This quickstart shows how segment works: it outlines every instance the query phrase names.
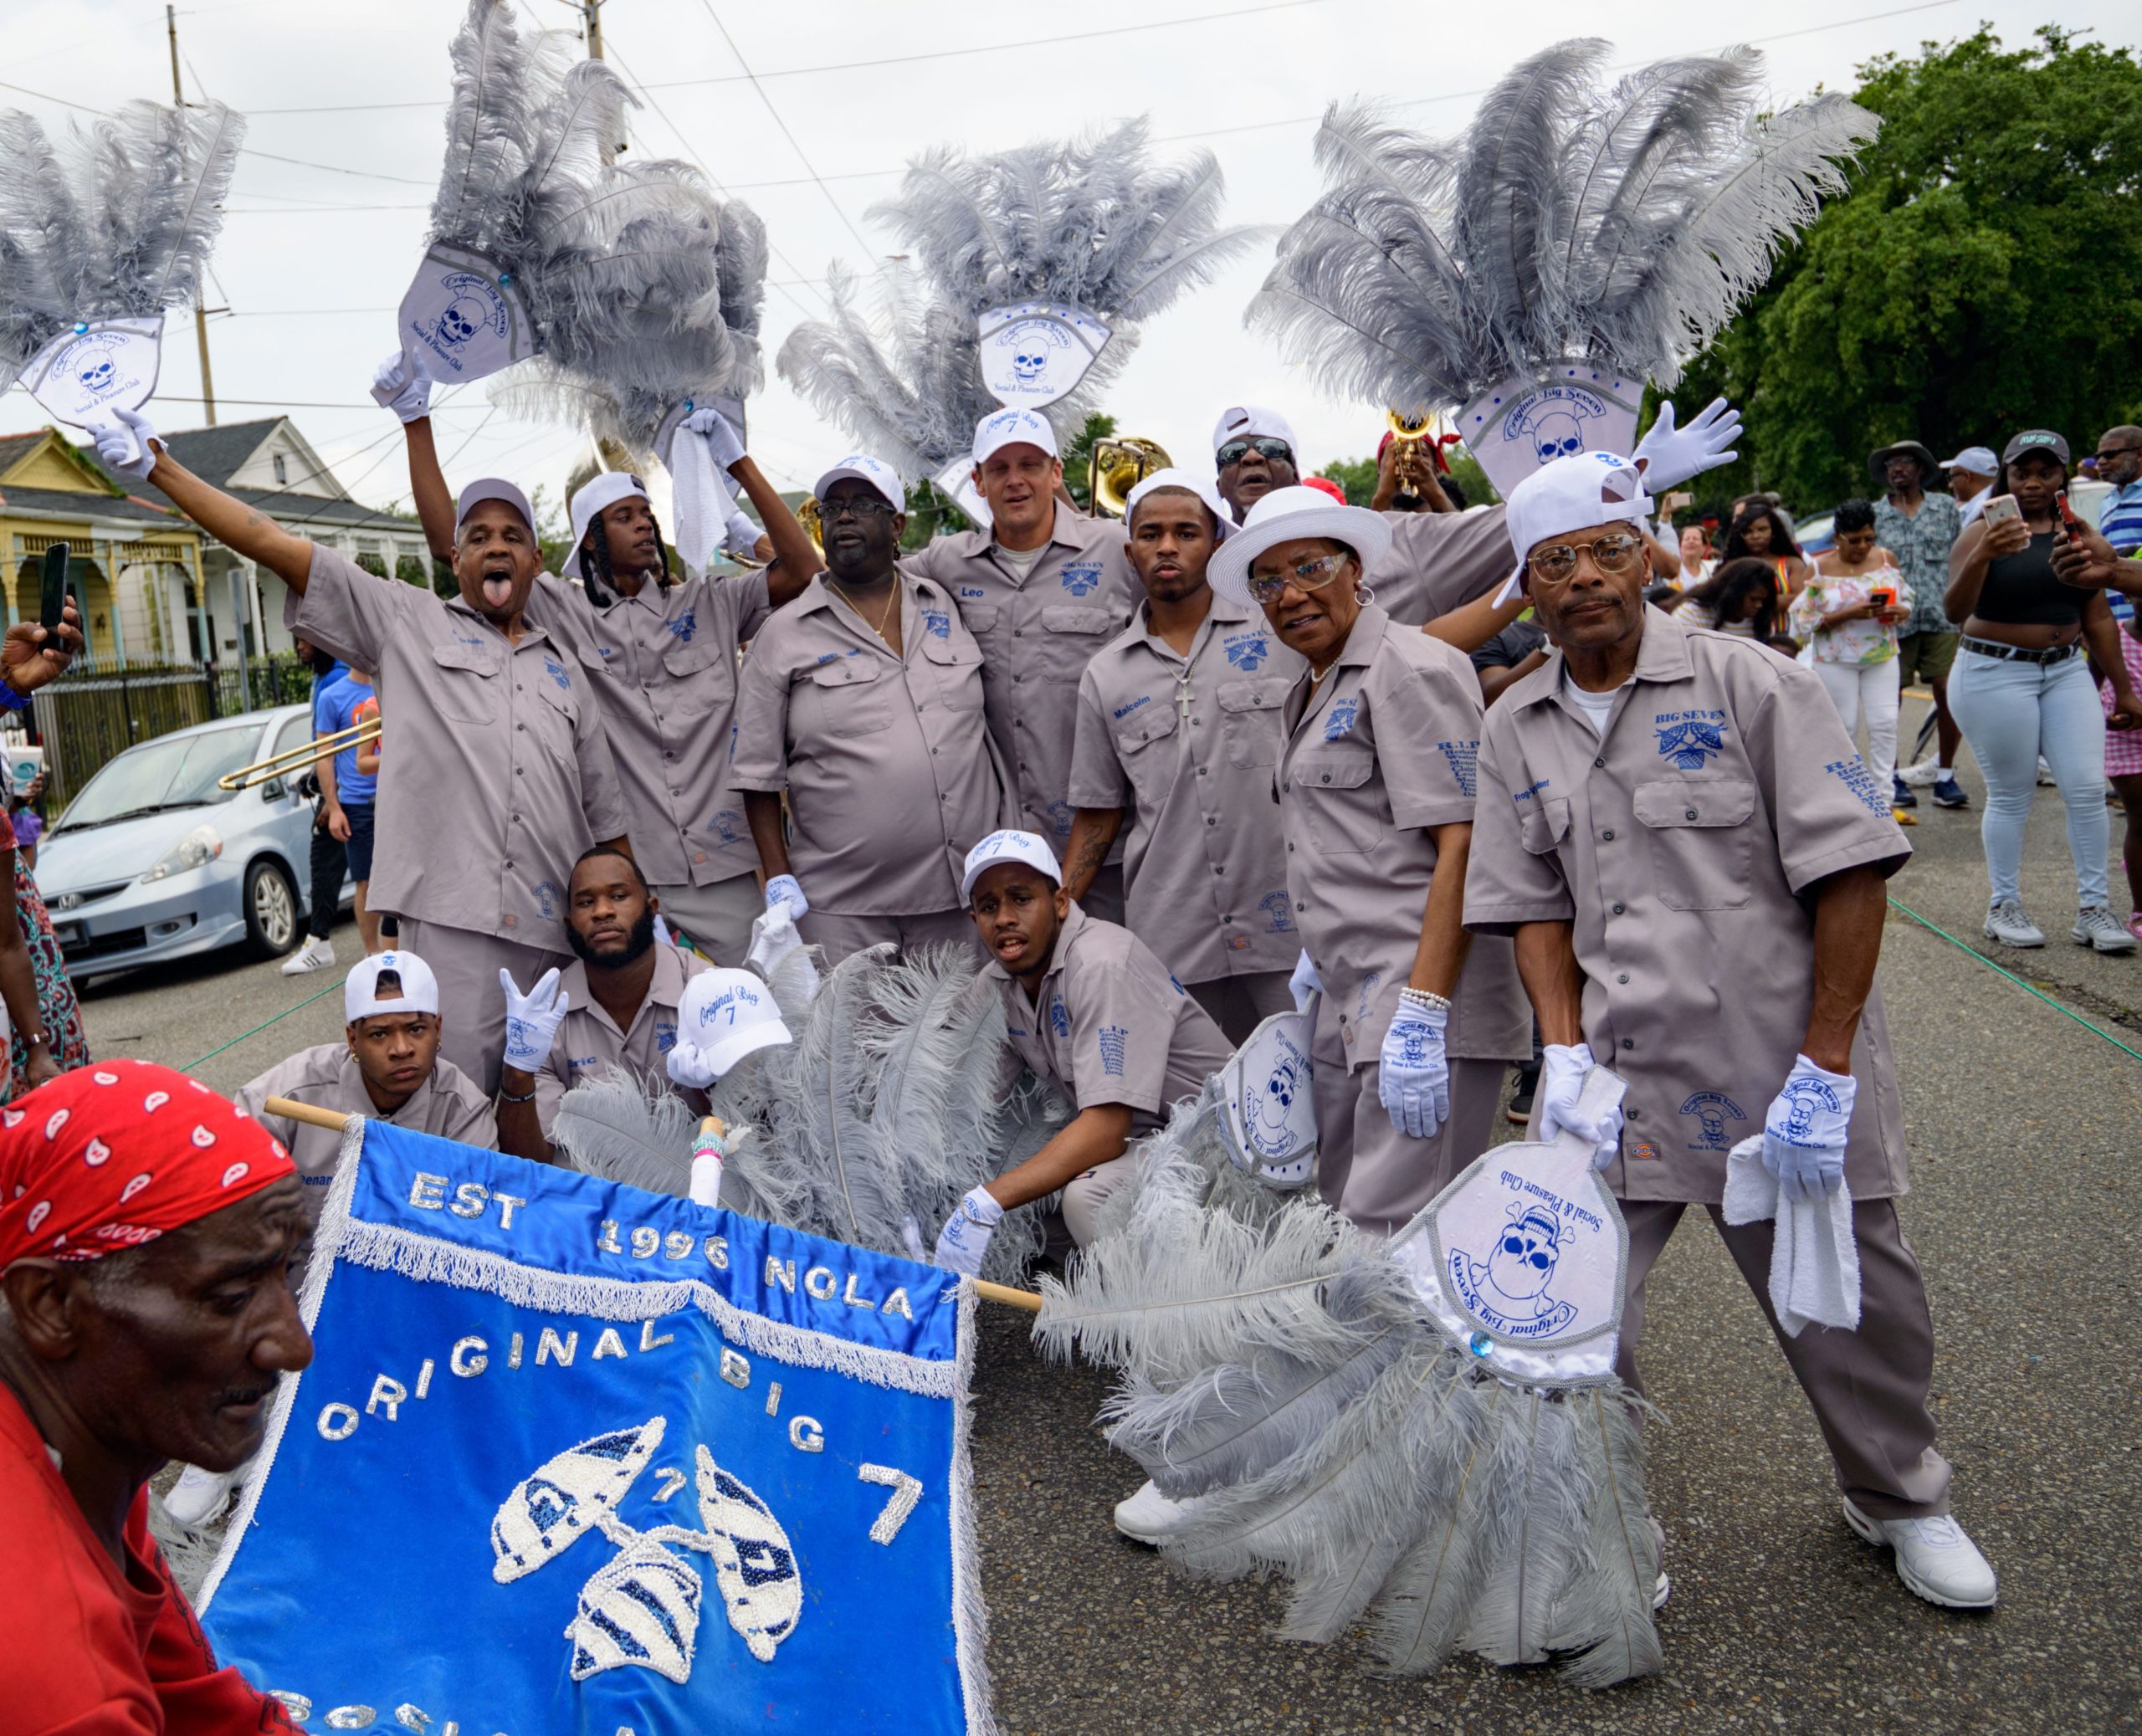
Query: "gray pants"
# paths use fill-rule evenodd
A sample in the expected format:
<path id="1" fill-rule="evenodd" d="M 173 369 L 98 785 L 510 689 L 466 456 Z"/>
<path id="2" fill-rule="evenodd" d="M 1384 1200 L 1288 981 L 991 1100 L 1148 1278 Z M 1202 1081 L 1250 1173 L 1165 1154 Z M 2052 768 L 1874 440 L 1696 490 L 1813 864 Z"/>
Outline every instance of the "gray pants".
<path id="1" fill-rule="evenodd" d="M 1066 1185 L 1060 1197 L 1060 1208 L 1065 1226 L 1079 1248 L 1085 1248 L 1094 1239 L 1095 1222 L 1101 1206 L 1115 1191 L 1134 1179 L 1135 1155 L 1128 1151 L 1125 1155 L 1082 1174 Z"/>
<path id="2" fill-rule="evenodd" d="M 1186 991 L 1213 1019 L 1230 1043 L 1239 1047 L 1267 1017 L 1294 1010 L 1289 972 L 1265 972 L 1189 983 Z"/>
<path id="3" fill-rule="evenodd" d="M 1124 871 L 1120 863 L 1104 864 L 1096 873 L 1084 895 L 1078 901 L 1082 910 L 1089 916 L 1127 927 Z"/>
<path id="4" fill-rule="evenodd" d="M 951 944 L 966 946 L 978 965 L 982 956 L 972 919 L 965 909 L 919 914 L 848 914 L 821 912 L 814 909 L 797 925 L 803 940 L 822 948 L 828 967 L 858 950 L 888 941 L 897 943 L 904 954 L 918 947 Z"/>
<path id="5" fill-rule="evenodd" d="M 1716 1205 L 1705 1208 L 1770 1324 L 1817 1417 L 1832 1455 L 1839 1489 L 1871 1518 L 1887 1521 L 1948 1513 L 1950 1466 L 1934 1449 L 1935 1426 L 1926 1402 L 1933 1359 L 1933 1333 L 1923 1279 L 1890 1198 L 1854 1201 L 1853 1221 L 1862 1276 L 1862 1319 L 1857 1333 L 1809 1325 L 1794 1338 L 1780 1331 L 1767 1295 L 1774 1226 L 1767 1221 L 1728 1226 Z M 1635 1353 L 1643 1325 L 1645 1280 L 1687 1207 L 1680 1202 L 1622 1201 L 1620 1205 L 1629 1233 L 1628 1267 L 1617 1371 L 1626 1385 L 1641 1392 Z"/>
<path id="6" fill-rule="evenodd" d="M 1312 1048 L 1314 1101 L 1318 1135 L 1317 1180 L 1325 1200 L 1361 1229 L 1387 1236 L 1403 1226 L 1489 1147 L 1506 1063 L 1499 1060 L 1451 1059 L 1451 1117 L 1427 1140 L 1413 1139 L 1398 1131 L 1379 1100 L 1380 1064 L 1372 1062 L 1348 1072 L 1335 1016 L 1320 1008 Z"/>
<path id="7" fill-rule="evenodd" d="M 505 1005 L 498 971 L 507 969 L 520 991 L 526 992 L 547 970 L 570 966 L 573 958 L 490 935 L 402 917 L 397 945 L 423 960 L 438 980 L 442 1023 L 440 1056 L 459 1068 L 488 1094 L 495 1094 L 500 1086 L 505 1026 Z"/>
<path id="8" fill-rule="evenodd" d="M 655 886 L 650 888 L 658 899 L 664 921 L 675 935 L 679 930 L 719 965 L 741 967 L 749 945 L 751 924 L 766 907 L 756 876 L 746 872 L 702 887 L 686 884 Z"/>

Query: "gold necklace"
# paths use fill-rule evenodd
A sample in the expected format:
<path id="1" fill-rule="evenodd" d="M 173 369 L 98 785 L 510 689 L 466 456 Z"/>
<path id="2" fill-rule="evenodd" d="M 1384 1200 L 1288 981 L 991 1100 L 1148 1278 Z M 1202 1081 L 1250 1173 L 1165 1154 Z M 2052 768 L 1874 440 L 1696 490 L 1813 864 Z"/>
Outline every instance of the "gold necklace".
<path id="1" fill-rule="evenodd" d="M 884 632 L 891 613 L 899 597 L 900 589 L 896 576 L 892 584 L 887 603 L 878 623 L 872 627 L 873 631 L 889 648 L 889 640 Z M 871 625 L 852 597 L 840 583 L 828 577 L 828 581 L 866 626 Z"/>

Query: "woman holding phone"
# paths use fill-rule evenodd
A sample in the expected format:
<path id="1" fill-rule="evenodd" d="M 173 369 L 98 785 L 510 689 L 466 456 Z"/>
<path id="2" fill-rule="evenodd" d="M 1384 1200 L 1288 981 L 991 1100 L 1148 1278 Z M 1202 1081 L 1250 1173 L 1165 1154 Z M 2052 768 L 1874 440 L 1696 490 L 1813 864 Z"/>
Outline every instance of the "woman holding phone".
<path id="1" fill-rule="evenodd" d="M 1984 934 L 2006 946 L 2041 947 L 2046 937 L 2025 914 L 2019 891 L 2022 844 L 2041 753 L 2051 768 L 2064 806 L 2079 904 L 2071 938 L 2102 953 L 2134 953 L 2139 943 L 2110 910 L 2108 870 L 2109 827 L 2104 797 L 2106 730 L 2142 728 L 2142 708 L 2119 648 L 2116 625 L 2102 590 L 2065 584 L 2054 570 L 2071 457 L 2066 440 L 2050 430 L 2025 430 L 2007 442 L 1991 499 L 1951 549 L 1945 607 L 1962 633 L 1949 689 L 1951 710 L 1976 755 L 1989 786 L 1981 832 L 1991 889 Z M 2114 689 L 2109 712 L 2101 708 L 2083 653 L 2084 642 Z"/>
<path id="2" fill-rule="evenodd" d="M 1817 557 L 1809 582 L 1793 600 L 1788 614 L 1793 634 L 1812 645 L 1813 666 L 1841 716 L 1847 735 L 1856 739 L 1862 715 L 1868 725 L 1866 764 L 1878 788 L 1890 791 L 1895 764 L 1899 700 L 1897 628 L 1910 614 L 1910 593 L 1888 551 L 1878 544 L 1872 503 L 1857 499 L 1841 503 L 1834 515 L 1835 547 Z M 1893 817 L 1904 826 L 1917 823 L 1909 812 L 1893 807 Z"/>

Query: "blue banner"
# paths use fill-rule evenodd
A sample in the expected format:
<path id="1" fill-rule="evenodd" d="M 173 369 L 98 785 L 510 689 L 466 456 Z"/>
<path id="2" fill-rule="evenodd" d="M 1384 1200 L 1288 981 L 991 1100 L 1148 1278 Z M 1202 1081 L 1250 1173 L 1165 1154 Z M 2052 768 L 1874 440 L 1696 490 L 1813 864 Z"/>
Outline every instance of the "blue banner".
<path id="1" fill-rule="evenodd" d="M 217 1649 L 312 1731 L 392 1727 L 434 1736 L 653 1736 L 789 1729 L 985 1733 L 991 1728 L 966 1447 L 973 1298 L 951 1274 L 670 1198 L 381 1124 L 348 1134 L 302 1298 L 316 1360 L 280 1392 L 264 1452 L 200 1603 Z"/>

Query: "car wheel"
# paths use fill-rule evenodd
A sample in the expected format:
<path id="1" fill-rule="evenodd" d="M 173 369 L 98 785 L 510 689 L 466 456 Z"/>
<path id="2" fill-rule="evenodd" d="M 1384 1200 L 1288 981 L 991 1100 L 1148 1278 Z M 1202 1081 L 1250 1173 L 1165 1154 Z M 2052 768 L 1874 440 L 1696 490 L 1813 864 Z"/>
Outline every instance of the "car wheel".
<path id="1" fill-rule="evenodd" d="M 264 861 L 254 863 L 249 870 L 245 882 L 244 907 L 249 945 L 257 957 L 271 958 L 287 954 L 296 943 L 300 926 L 295 894 L 288 877 L 274 863 Z"/>

